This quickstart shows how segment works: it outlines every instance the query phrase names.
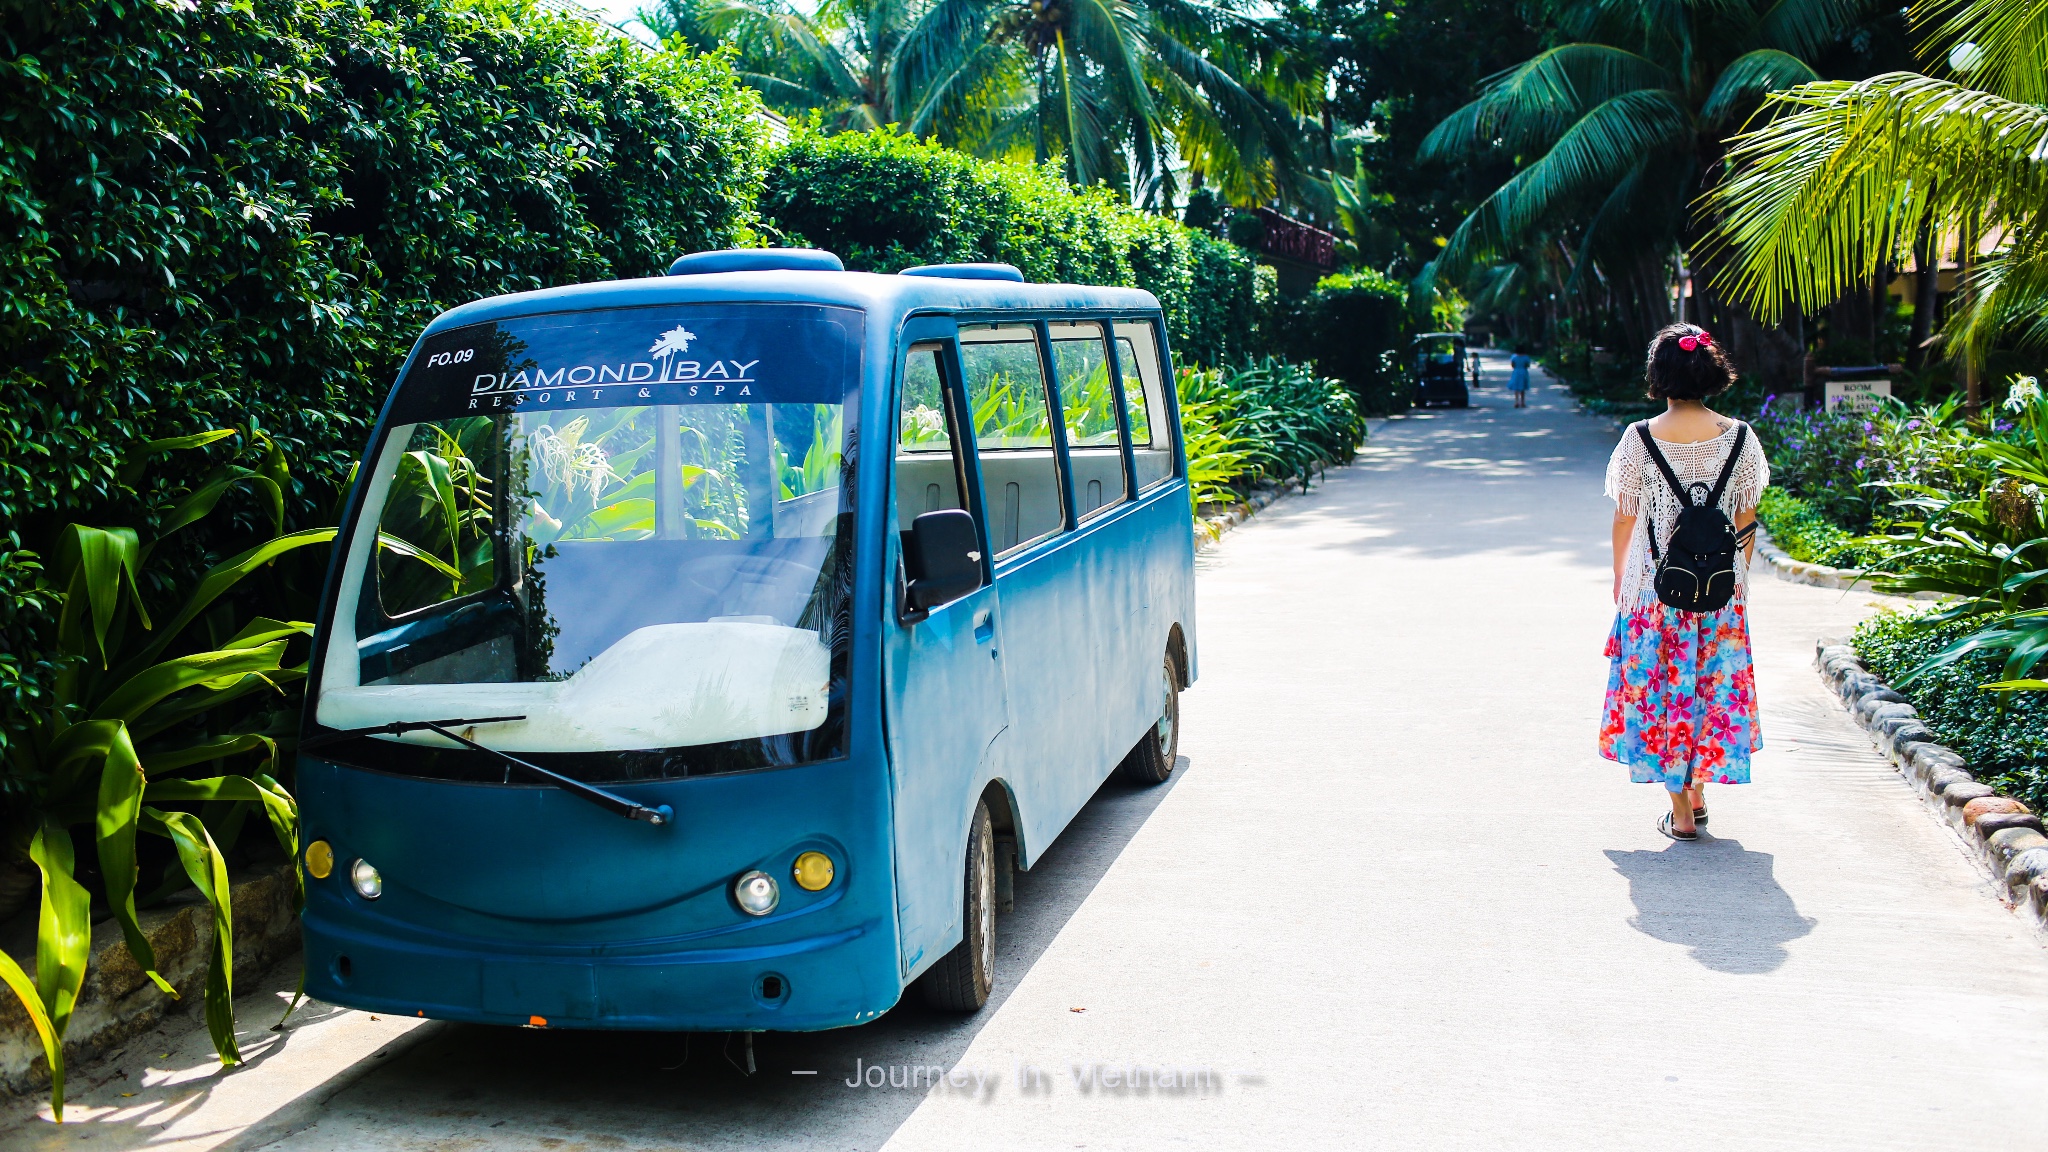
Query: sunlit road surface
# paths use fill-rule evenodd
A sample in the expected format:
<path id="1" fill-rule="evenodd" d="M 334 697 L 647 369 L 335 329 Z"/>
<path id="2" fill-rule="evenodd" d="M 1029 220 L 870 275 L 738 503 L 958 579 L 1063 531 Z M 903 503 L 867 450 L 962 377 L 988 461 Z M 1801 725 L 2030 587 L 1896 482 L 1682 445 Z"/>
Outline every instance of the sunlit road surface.
<path id="1" fill-rule="evenodd" d="M 269 1033 L 296 976 L 282 972 L 243 1002 L 249 1066 L 223 1075 L 189 1021 L 83 1071 L 67 1126 L 20 1114 L 0 1134 L 7 1149 L 1152 1149 L 2012 1149 L 2038 1142 L 2048 1054 L 2048 950 L 1824 694 L 1809 664 L 1815 636 L 1844 633 L 1874 599 L 1760 579 L 1752 600 L 1766 743 L 1751 787 L 1710 790 L 1713 839 L 1673 845 L 1651 827 L 1665 800 L 1593 752 L 1610 612 L 1603 464 L 1617 433 L 1545 386 L 1526 411 L 1509 410 L 1497 359 L 1472 411 L 1417 413 L 1379 428 L 1361 462 L 1238 529 L 1200 563 L 1200 683 L 1185 698 L 1181 772 L 1163 789 L 1107 786 L 1034 871 L 1018 878 L 1019 912 L 1003 921 L 997 999 L 965 1021 L 906 1005 L 866 1028 L 758 1037 L 750 1077 L 739 1038 L 509 1030 L 387 1019 L 311 1005 L 282 1033 Z"/>

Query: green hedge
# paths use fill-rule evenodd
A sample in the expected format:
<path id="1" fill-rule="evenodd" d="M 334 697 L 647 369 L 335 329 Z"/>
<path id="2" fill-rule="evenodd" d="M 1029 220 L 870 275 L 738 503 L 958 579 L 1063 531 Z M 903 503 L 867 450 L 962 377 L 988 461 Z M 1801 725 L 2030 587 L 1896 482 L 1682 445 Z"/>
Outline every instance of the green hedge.
<path id="1" fill-rule="evenodd" d="M 1017 265 L 1029 280 L 1140 287 L 1155 293 L 1163 305 L 1177 360 L 1215 366 L 1244 359 L 1256 348 L 1253 262 L 1243 249 L 1164 218 L 1135 211 L 1108 189 L 1074 190 L 1053 169 L 984 161 L 889 130 L 831 135 L 799 125 L 788 144 L 772 155 L 761 203 L 764 224 L 787 244 L 817 246 L 837 253 L 850 268 L 887 273 L 926 263 L 1000 261 Z"/>
<path id="2" fill-rule="evenodd" d="M 143 440 L 254 420 L 277 437 L 299 469 L 288 507 L 294 520 L 321 519 L 410 341 L 434 312 L 480 296 L 578 281 L 655 273 L 678 252 L 748 241 L 761 171 L 755 100 L 721 59 L 650 55 L 594 25 L 540 10 L 529 0 L 253 0 L 237 4 L 60 0 L 0 0 L 0 341 L 6 348 L 0 428 L 0 741 L 48 681 L 47 634 L 28 549 L 43 550 L 66 521 L 149 528 L 164 491 L 187 487 L 204 461 L 173 461 L 136 490 L 117 467 Z M 231 542 L 219 533 L 185 542 L 187 571 Z"/>
<path id="3" fill-rule="evenodd" d="M 1796 560 L 1843 568 L 1861 568 L 1873 558 L 1856 542 L 1857 538 L 1831 521 L 1818 508 L 1774 485 L 1765 491 L 1757 509 L 1758 517 L 1775 542 Z"/>
<path id="4" fill-rule="evenodd" d="M 1415 333 L 1407 286 L 1374 270 L 1364 269 L 1323 278 L 1311 295 L 1296 301 L 1279 301 L 1271 313 L 1269 346 L 1287 358 L 1312 363 L 1318 374 L 1343 381 L 1356 395 L 1361 413 L 1376 417 L 1407 409 L 1411 394 L 1406 353 Z"/>
<path id="5" fill-rule="evenodd" d="M 2048 811 L 2048 692 L 1992 693 L 1978 686 L 2001 679 L 2004 653 L 1972 655 L 1897 690 L 1909 698 L 1939 742 L 1959 752 L 1979 779 L 2037 811 Z M 1866 620 L 1855 629 L 1852 643 L 1874 675 L 1894 686 L 1914 668 L 1952 642 L 1984 625 L 1983 617 L 1930 625 L 1921 622 L 1925 613 L 1886 611 Z"/>

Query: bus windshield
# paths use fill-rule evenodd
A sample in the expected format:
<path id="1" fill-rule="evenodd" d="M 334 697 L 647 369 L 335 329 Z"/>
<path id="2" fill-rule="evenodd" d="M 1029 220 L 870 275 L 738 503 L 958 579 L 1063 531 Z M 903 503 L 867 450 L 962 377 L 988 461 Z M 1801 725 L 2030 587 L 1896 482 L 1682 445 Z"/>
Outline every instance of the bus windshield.
<path id="1" fill-rule="evenodd" d="M 562 754 L 550 767 L 584 779 L 654 778 L 794 763 L 843 754 L 852 571 L 851 490 L 861 314 L 846 309 L 764 304 L 644 308 L 527 317 L 440 332 L 422 344 L 392 403 L 386 433 L 370 465 L 332 613 L 317 699 L 318 724 L 342 731 L 407 720 L 522 715 L 523 720 L 476 726 L 469 738 L 502 751 Z M 378 767 L 438 776 L 499 778 L 501 768 L 429 731 L 379 739 Z"/>

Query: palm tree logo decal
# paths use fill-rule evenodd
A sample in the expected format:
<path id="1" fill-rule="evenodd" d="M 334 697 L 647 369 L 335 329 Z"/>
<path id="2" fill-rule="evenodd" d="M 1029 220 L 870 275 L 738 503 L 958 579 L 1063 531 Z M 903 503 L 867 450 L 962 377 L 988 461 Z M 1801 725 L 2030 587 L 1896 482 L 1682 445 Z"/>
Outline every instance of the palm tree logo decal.
<path id="1" fill-rule="evenodd" d="M 668 375 L 669 359 L 679 352 L 686 352 L 696 335 L 680 324 L 673 329 L 663 333 L 651 347 L 649 353 L 663 362 L 663 378 Z"/>

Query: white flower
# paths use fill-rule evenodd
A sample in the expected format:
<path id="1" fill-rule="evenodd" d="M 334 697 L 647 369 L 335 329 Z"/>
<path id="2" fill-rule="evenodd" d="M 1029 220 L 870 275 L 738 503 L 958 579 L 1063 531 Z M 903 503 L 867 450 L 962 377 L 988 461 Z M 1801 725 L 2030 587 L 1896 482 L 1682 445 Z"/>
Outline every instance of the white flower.
<path id="1" fill-rule="evenodd" d="M 618 478 L 609 464 L 607 455 L 599 444 L 581 442 L 588 429 L 587 418 L 579 417 L 557 431 L 550 424 L 543 424 L 528 434 L 530 450 L 539 458 L 544 473 L 550 481 L 564 485 L 571 498 L 579 488 L 587 488 L 593 501 L 597 500 L 606 484 Z"/>
<path id="2" fill-rule="evenodd" d="M 2038 380 L 2033 376 L 2019 376 L 2014 379 L 2004 406 L 2008 410 L 2018 412 L 2024 410 L 2043 396 Z"/>
<path id="3" fill-rule="evenodd" d="M 942 413 L 921 403 L 910 414 L 911 420 L 915 428 L 925 435 L 942 436 L 945 430 L 944 417 Z"/>

